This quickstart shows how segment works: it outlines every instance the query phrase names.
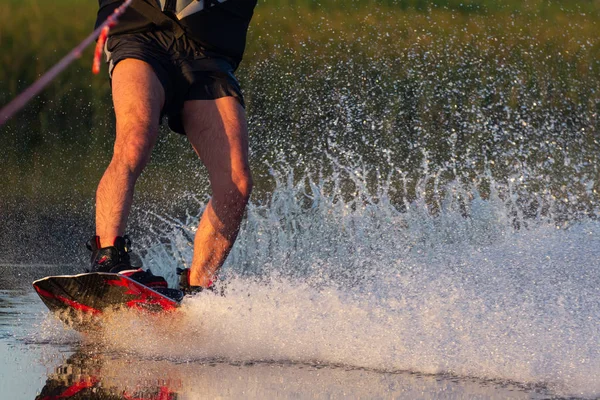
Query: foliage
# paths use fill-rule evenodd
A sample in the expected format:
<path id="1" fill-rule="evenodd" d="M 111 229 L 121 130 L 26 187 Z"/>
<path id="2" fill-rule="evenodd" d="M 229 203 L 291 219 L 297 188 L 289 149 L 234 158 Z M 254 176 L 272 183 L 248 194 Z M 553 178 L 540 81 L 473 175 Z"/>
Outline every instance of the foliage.
<path id="1" fill-rule="evenodd" d="M 346 147 L 361 142 L 397 147 L 397 156 L 411 161 L 413 167 L 421 161 L 410 148 L 423 147 L 442 163 L 449 158 L 448 135 L 455 130 L 460 132 L 453 145 L 471 143 L 470 151 L 488 140 L 490 134 L 466 135 L 465 123 L 476 125 L 482 114 L 491 123 L 506 120 L 506 109 L 520 111 L 537 127 L 550 116 L 572 128 L 597 133 L 600 89 L 600 40 L 597 33 L 600 20 L 600 0 L 505 0 L 271 0 L 260 3 L 250 30 L 246 57 L 238 73 L 246 92 L 253 134 L 261 140 L 253 141 L 253 154 L 259 177 L 266 168 L 263 160 L 273 160 L 287 139 L 299 152 L 322 151 L 315 132 L 330 131 L 330 143 Z M 2 129 L 0 152 L 4 178 L 0 185 L 3 196 L 54 196 L 56 201 L 67 193 L 78 193 L 85 198 L 90 198 L 103 167 L 110 157 L 113 127 L 108 78 L 90 74 L 92 49 L 88 50 L 15 119 Z M 96 3 L 71 0 L 48 2 L 7 0 L 0 3 L 0 104 L 5 104 L 47 70 L 93 29 Z M 182 162 L 193 163 L 193 155 L 181 156 L 185 143 L 178 135 L 165 135 L 143 184 L 148 190 L 165 191 L 152 182 L 170 180 L 185 186 L 185 178 L 171 180 L 170 171 Z M 373 130 L 360 125 L 369 118 L 385 129 Z M 348 96 L 358 100 L 357 104 L 342 106 Z M 457 110 L 475 110 L 452 117 Z"/>

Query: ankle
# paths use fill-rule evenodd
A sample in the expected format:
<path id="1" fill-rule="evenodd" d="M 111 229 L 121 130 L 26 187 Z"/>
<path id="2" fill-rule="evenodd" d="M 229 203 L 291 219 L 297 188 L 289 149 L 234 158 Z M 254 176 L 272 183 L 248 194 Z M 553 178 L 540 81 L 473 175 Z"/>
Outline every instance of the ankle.
<path id="1" fill-rule="evenodd" d="M 189 274 L 189 282 L 190 286 L 200 286 L 204 288 L 207 288 L 213 285 L 214 281 L 211 277 L 201 272 L 197 272 L 195 269 L 191 268 Z"/>
<path id="2" fill-rule="evenodd" d="M 98 246 L 98 248 L 102 248 L 111 247 L 115 246 L 115 243 L 118 237 L 123 237 L 123 235 L 117 235 L 119 234 L 115 235 L 97 235 L 96 238 Z"/>

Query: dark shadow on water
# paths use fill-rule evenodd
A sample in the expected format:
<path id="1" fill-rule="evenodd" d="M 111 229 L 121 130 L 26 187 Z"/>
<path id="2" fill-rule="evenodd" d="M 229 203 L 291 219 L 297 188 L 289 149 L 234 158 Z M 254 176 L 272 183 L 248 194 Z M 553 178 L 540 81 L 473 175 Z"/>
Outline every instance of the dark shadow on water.
<path id="1" fill-rule="evenodd" d="M 3 244 L 0 254 L 0 263 L 21 264 L 71 264 L 81 262 L 86 259 L 85 241 L 91 236 L 92 228 L 92 216 L 89 201 L 70 201 L 66 199 L 64 204 L 48 204 L 42 200 L 30 199 L 20 199 L 16 201 L 0 201 L 0 240 Z"/>
<path id="2" fill-rule="evenodd" d="M 56 275 L 73 274 L 83 272 L 81 266 L 74 264 L 4 264 L 0 263 L 0 290 L 11 290 L 21 294 L 28 293 L 34 293 L 31 285 L 33 281 L 47 276 Z M 3 300 L 0 297 L 0 306 Z"/>

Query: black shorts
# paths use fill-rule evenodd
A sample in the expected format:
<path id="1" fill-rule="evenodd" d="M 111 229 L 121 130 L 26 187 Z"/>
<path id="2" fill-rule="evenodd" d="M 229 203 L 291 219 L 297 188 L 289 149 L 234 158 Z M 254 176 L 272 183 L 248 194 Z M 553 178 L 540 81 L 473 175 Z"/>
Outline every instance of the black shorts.
<path id="1" fill-rule="evenodd" d="M 207 51 L 201 46 L 184 35 L 178 38 L 170 31 L 153 31 L 149 32 L 117 35 L 109 37 L 105 48 L 110 76 L 118 62 L 130 58 L 141 60 L 151 65 L 162 85 L 165 93 L 165 102 L 161 116 L 167 115 L 169 126 L 175 132 L 185 134 L 181 116 L 184 102 L 188 100 L 212 100 L 229 96 L 235 97 L 241 105 L 245 106 L 240 86 L 234 74 L 235 68 L 234 62 L 230 59 L 217 53 Z"/>

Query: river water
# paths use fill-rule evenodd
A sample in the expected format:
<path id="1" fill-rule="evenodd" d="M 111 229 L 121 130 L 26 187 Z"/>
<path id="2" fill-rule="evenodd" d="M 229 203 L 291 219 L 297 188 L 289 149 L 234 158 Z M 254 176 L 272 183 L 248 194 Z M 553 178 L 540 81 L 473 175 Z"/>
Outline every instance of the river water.
<path id="1" fill-rule="evenodd" d="M 0 390 L 6 399 L 32 399 L 36 398 L 117 399 L 272 398 L 522 398 L 545 398 L 541 394 L 544 390 L 515 383 L 438 374 L 426 374 L 413 371 L 388 371 L 341 364 L 329 364 L 326 359 L 292 357 L 287 361 L 281 352 L 278 357 L 270 360 L 262 357 L 275 342 L 279 347 L 287 340 L 280 336 L 261 344 L 232 343 L 228 332 L 222 331 L 223 342 L 206 344 L 206 340 L 214 341 L 216 331 L 233 322 L 218 322 L 206 336 L 200 331 L 186 331 L 186 318 L 199 318 L 201 299 L 188 299 L 176 326 L 170 321 L 153 321 L 153 333 L 144 327 L 141 332 L 131 331 L 132 325 L 148 323 L 117 314 L 109 324 L 118 331 L 110 338 L 121 342 L 115 347 L 96 338 L 87 338 L 65 328 L 48 316 L 37 296 L 29 288 L 17 286 L 0 292 L 0 353 L 4 361 L 0 369 Z M 179 331 L 179 342 L 169 342 L 169 348 L 159 349 L 163 329 L 171 332 L 165 335 L 173 340 L 173 331 Z M 4 267 L 2 272 L 23 277 L 22 267 Z M 237 312 L 221 305 L 220 314 Z M 230 350 L 242 356 L 229 358 Z M 263 319 L 266 330 L 271 323 Z M 295 338 L 290 338 L 289 346 L 293 346 Z M 121 340 L 115 337 L 127 333 Z M 206 317 L 204 324 L 211 325 Z"/>
<path id="2" fill-rule="evenodd" d="M 122 311 L 108 316 L 99 331 L 85 337 L 68 330 L 48 314 L 29 286 L 33 279 L 50 274 L 78 272 L 75 266 L 10 265 L 2 267 L 1 339 L 4 364 L 1 374 L 2 393 L 10 393 L 12 398 L 32 398 L 41 393 L 91 393 L 98 398 L 170 398 L 290 398 L 537 398 L 560 397 L 595 398 L 600 394 L 600 315 L 598 261 L 600 257 L 600 224 L 592 218 L 557 222 L 542 216 L 525 218 L 511 213 L 511 199 L 502 199 L 493 189 L 484 200 L 471 188 L 469 202 L 464 186 L 455 185 L 441 200 L 435 213 L 426 201 L 406 202 L 402 210 L 389 199 L 390 187 L 385 179 L 368 189 L 361 186 L 360 168 L 344 169 L 357 189 L 356 196 L 345 196 L 336 174 L 317 182 L 310 174 L 292 177 L 291 169 L 273 167 L 275 188 L 269 198 L 251 203 L 236 246 L 223 269 L 221 284 L 225 295 L 203 294 L 185 300 L 176 314 L 151 316 Z M 190 242 L 198 216 L 179 218 L 164 216 L 160 230 L 139 251 L 145 265 L 175 284 L 175 266 L 188 265 L 192 256 Z"/>
<path id="3" fill-rule="evenodd" d="M 34 279 L 49 275 L 81 272 L 88 256 L 81 244 L 93 233 L 93 191 L 110 156 L 114 126 L 103 102 L 99 120 L 76 119 L 80 109 L 60 108 L 39 117 L 33 109 L 3 132 L 3 158 L 0 188 L 0 355 L 0 397 L 13 399 L 72 398 L 124 399 L 255 398 L 598 398 L 600 394 L 600 133 L 597 36 L 579 30 L 597 22 L 569 13 L 563 36 L 547 39 L 543 30 L 524 35 L 511 16 L 501 20 L 476 18 L 469 37 L 462 18 L 453 22 L 444 36 L 436 33 L 428 15 L 423 15 L 423 29 L 409 29 L 399 19 L 401 43 L 388 36 L 389 27 L 377 26 L 343 42 L 304 43 L 242 66 L 240 75 L 247 96 L 250 137 L 250 157 L 256 185 L 239 238 L 220 275 L 224 296 L 205 294 L 186 299 L 176 314 L 148 316 L 122 312 L 107 316 L 100 331 L 86 337 L 69 330 L 49 314 L 30 286 Z M 145 266 L 176 284 L 175 268 L 191 264 L 191 241 L 209 194 L 206 177 L 184 137 L 162 132 L 151 164 L 139 180 L 128 232 Z M 64 97 L 84 108 L 91 104 L 74 91 Z M 332 38 L 338 29 L 322 22 Z"/>

